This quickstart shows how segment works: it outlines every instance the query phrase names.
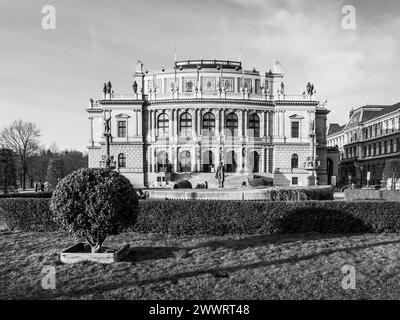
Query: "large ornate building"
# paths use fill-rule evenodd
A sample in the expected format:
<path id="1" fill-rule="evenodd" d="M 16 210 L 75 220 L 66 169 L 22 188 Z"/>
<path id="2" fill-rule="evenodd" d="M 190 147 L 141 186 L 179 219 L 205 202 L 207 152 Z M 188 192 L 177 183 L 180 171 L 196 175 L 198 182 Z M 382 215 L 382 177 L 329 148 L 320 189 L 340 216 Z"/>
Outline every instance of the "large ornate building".
<path id="1" fill-rule="evenodd" d="M 103 164 L 106 151 L 104 132 L 104 122 L 107 118 L 111 136 L 109 151 L 114 158 L 118 170 L 129 178 L 135 186 L 151 187 L 170 183 L 169 180 L 177 180 L 184 177 L 193 181 L 207 181 L 211 187 L 215 181 L 215 169 L 221 161 L 225 167 L 227 186 L 239 186 L 249 173 L 272 181 L 274 185 L 299 185 L 326 184 L 330 182 L 328 171 L 328 148 L 326 142 L 326 124 L 328 109 L 316 100 L 313 85 L 308 84 L 305 93 L 295 96 L 286 94 L 283 75 L 278 61 L 271 71 L 243 70 L 241 61 L 201 60 L 176 61 L 171 70 L 162 69 L 157 72 L 147 72 L 141 61 L 137 62 L 133 78 L 132 94 L 115 94 L 110 82 L 104 85 L 103 96 L 99 101 L 91 101 L 88 110 L 90 125 L 89 166 L 96 167 Z"/>
<path id="2" fill-rule="evenodd" d="M 353 183 L 366 185 L 368 176 L 370 184 L 380 184 L 383 178 L 383 173 L 387 160 L 396 159 L 400 159 L 400 103 L 392 105 L 369 105 L 363 106 L 351 111 L 348 122 L 344 125 L 334 124 L 330 125 L 327 139 L 328 145 L 332 147 L 336 146 L 340 150 L 339 173 L 339 180 L 346 183 L 350 180 Z"/>

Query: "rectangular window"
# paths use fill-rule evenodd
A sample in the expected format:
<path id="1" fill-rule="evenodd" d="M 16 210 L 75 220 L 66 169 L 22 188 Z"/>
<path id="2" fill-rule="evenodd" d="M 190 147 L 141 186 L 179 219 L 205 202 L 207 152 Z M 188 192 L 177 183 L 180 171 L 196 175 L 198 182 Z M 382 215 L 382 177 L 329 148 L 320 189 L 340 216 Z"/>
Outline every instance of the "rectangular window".
<path id="1" fill-rule="evenodd" d="M 118 130 L 118 137 L 126 137 L 126 121 L 118 121 L 118 126 L 117 124 Z"/>
<path id="2" fill-rule="evenodd" d="M 299 122 L 293 121 L 291 124 L 291 137 L 294 138 L 299 138 Z"/>
<path id="3" fill-rule="evenodd" d="M 298 185 L 298 177 L 292 177 L 292 185 Z"/>

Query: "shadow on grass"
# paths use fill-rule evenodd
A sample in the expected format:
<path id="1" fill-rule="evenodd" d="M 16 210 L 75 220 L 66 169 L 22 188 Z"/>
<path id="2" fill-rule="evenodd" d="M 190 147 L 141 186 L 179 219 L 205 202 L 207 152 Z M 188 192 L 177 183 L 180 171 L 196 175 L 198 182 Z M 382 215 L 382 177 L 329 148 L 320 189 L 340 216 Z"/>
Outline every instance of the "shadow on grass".
<path id="1" fill-rule="evenodd" d="M 23 299 L 35 299 L 58 298 L 78 298 L 82 295 L 95 294 L 101 294 L 108 291 L 127 288 L 134 286 L 138 286 L 138 287 L 166 282 L 177 284 L 180 279 L 202 276 L 203 275 L 210 274 L 218 278 L 229 278 L 231 273 L 244 270 L 249 270 L 271 266 L 276 266 L 288 263 L 295 263 L 317 258 L 323 256 L 327 256 L 335 253 L 342 252 L 352 253 L 353 251 L 362 250 L 375 247 L 400 243 L 400 239 L 398 240 L 385 241 L 345 248 L 328 249 L 302 256 L 292 256 L 287 258 L 268 261 L 263 261 L 247 264 L 218 268 L 209 268 L 202 270 L 197 270 L 179 273 L 156 278 L 152 278 L 143 280 L 139 280 L 128 282 L 110 283 L 72 291 L 60 292 L 56 294 L 49 294 L 48 292 L 34 296 L 26 297 Z"/>
<path id="2" fill-rule="evenodd" d="M 127 255 L 122 261 L 128 262 L 135 263 L 148 260 L 159 260 L 171 258 L 176 258 L 176 252 L 179 252 L 183 248 L 175 247 L 132 247 Z"/>

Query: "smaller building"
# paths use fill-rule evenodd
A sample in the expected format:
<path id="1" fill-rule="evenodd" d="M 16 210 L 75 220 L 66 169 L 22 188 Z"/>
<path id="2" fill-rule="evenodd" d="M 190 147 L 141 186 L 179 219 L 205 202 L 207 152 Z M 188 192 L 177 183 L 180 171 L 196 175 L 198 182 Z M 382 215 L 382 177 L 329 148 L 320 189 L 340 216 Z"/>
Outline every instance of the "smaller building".
<path id="1" fill-rule="evenodd" d="M 339 177 L 338 182 L 344 184 L 349 182 L 361 185 L 372 184 L 380 184 L 384 178 L 383 173 L 388 160 L 395 159 L 400 159 L 400 103 L 392 105 L 369 105 L 363 106 L 351 111 L 349 117 L 349 121 L 344 125 L 334 124 L 330 124 L 328 131 L 327 140 L 328 146 L 337 148 L 339 152 L 338 171 Z"/>

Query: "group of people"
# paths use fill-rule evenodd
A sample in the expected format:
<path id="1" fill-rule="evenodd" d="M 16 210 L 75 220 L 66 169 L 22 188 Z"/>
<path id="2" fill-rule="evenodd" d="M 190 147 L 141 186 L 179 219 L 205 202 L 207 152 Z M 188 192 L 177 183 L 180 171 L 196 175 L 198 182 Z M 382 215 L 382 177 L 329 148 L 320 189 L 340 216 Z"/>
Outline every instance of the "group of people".
<path id="1" fill-rule="evenodd" d="M 198 183 L 195 188 L 196 189 L 208 189 L 208 182 L 206 181 L 203 183 Z"/>

